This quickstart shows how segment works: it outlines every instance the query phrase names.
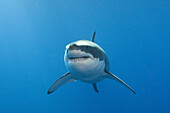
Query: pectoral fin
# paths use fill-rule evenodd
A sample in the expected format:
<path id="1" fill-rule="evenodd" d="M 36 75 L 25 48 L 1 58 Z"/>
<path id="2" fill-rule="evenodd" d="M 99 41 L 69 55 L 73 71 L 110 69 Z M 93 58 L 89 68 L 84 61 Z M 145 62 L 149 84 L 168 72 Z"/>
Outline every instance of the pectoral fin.
<path id="1" fill-rule="evenodd" d="M 109 75 L 105 78 L 113 79 L 117 81 L 129 89 L 135 94 L 136 94 L 134 90 L 123 81 L 119 78 L 113 74 L 109 72 L 106 71 L 105 73 L 107 73 Z"/>
<path id="2" fill-rule="evenodd" d="M 53 92 L 60 87 L 65 84 L 69 82 L 74 82 L 75 80 L 76 79 L 72 78 L 69 72 L 68 72 L 65 74 L 56 81 L 49 89 L 47 93 L 48 94 L 52 93 Z"/>

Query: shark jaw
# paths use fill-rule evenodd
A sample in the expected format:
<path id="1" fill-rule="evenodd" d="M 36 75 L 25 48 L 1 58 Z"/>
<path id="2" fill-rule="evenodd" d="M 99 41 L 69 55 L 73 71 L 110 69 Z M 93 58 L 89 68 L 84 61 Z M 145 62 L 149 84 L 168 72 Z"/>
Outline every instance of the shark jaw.
<path id="1" fill-rule="evenodd" d="M 69 60 L 76 62 L 74 61 L 83 61 L 88 59 L 92 57 L 88 56 L 82 56 L 80 57 L 70 57 L 66 60 L 70 61 Z"/>
<path id="2" fill-rule="evenodd" d="M 85 82 L 92 83 L 100 81 L 104 79 L 105 78 L 100 75 L 104 75 L 104 71 L 105 65 L 104 61 L 100 61 L 99 58 L 94 58 L 92 54 L 88 53 L 84 52 L 86 51 L 78 50 L 71 50 L 67 49 L 69 50 L 65 52 L 65 63 L 68 70 L 71 74 L 73 76 L 78 80 Z"/>

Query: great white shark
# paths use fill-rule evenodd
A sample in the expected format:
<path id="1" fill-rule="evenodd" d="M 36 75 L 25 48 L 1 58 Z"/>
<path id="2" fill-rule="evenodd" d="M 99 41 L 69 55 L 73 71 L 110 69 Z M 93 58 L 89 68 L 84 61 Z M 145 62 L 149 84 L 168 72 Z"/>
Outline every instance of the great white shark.
<path id="1" fill-rule="evenodd" d="M 47 93 L 49 94 L 53 92 L 63 85 L 69 82 L 74 82 L 77 80 L 79 80 L 83 82 L 90 83 L 92 84 L 95 91 L 98 92 L 97 86 L 96 83 L 105 79 L 106 78 L 114 80 L 120 83 L 129 89 L 135 94 L 136 94 L 134 90 L 128 85 L 123 81 L 115 75 L 110 72 L 109 69 L 109 62 L 105 52 L 100 46 L 95 43 L 94 44 L 94 40 L 96 32 L 94 32 L 92 36 L 91 41 L 85 40 L 81 40 L 68 44 L 65 49 L 64 61 L 67 69 L 68 69 L 68 72 L 66 73 L 57 80 L 49 89 Z"/>

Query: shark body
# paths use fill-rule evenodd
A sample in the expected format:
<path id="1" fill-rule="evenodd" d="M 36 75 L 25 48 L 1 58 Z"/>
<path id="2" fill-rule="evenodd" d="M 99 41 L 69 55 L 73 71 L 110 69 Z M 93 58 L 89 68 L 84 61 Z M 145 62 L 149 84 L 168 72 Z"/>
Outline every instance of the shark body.
<path id="1" fill-rule="evenodd" d="M 69 82 L 74 82 L 77 80 L 79 80 L 83 82 L 90 83 L 92 84 L 95 91 L 98 92 L 97 86 L 96 83 L 105 79 L 106 78 L 115 80 L 120 83 L 122 84 L 129 89 L 135 94 L 136 94 L 134 90 L 119 78 L 115 75 L 109 72 L 109 62 L 105 52 L 100 46 L 95 43 L 94 44 L 95 31 L 92 36 L 91 41 L 85 40 L 81 40 L 74 42 L 71 43 L 67 45 L 65 51 L 64 60 L 66 67 L 68 70 L 68 72 L 66 73 L 57 80 L 49 89 L 47 93 L 49 94 L 53 92 L 60 87 L 65 84 Z"/>

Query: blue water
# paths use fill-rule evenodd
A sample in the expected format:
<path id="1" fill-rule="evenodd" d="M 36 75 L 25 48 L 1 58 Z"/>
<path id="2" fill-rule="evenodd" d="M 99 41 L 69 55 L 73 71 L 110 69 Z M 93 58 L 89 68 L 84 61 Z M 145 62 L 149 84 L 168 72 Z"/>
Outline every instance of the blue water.
<path id="1" fill-rule="evenodd" d="M 169 103 L 170 99 L 170 39 L 170 0 L 126 0 L 122 1 L 118 0 L 35 0 L 1 0 L 0 3 L 0 113 L 166 113 L 170 112 L 170 107 Z M 135 95 L 129 90 L 113 80 L 105 80 L 98 83 L 99 94 L 95 92 L 91 84 L 88 84 L 78 81 L 74 83 L 69 83 L 63 86 L 53 93 L 47 96 L 47 89 L 61 76 L 68 70 L 65 67 L 63 58 L 64 54 L 65 46 L 71 42 L 82 39 L 90 40 L 94 30 L 96 34 L 95 42 L 101 46 L 107 53 L 110 63 L 110 71 L 115 74 L 123 80 L 135 90 L 137 94 Z"/>

